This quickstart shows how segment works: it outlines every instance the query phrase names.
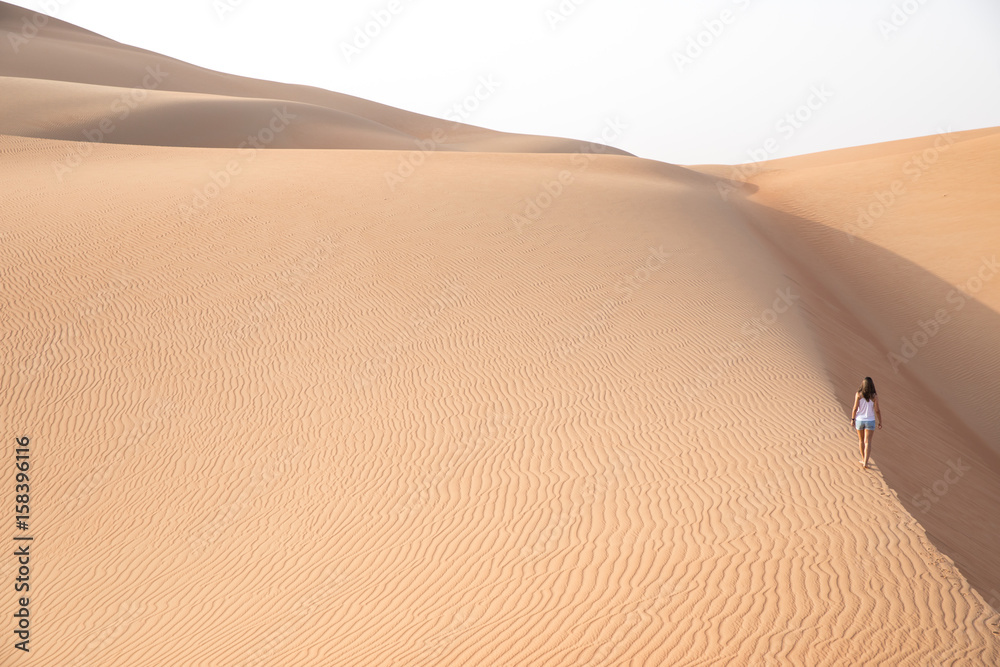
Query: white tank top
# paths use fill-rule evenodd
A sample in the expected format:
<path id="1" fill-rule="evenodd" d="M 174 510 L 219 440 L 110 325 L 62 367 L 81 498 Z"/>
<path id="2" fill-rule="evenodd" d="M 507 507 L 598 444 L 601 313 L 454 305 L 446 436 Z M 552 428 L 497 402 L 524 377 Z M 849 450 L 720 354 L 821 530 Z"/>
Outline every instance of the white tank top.
<path id="1" fill-rule="evenodd" d="M 865 400 L 862 395 L 859 399 L 858 409 L 856 415 L 856 420 L 861 421 L 875 421 L 874 406 L 874 402 L 870 400 Z"/>

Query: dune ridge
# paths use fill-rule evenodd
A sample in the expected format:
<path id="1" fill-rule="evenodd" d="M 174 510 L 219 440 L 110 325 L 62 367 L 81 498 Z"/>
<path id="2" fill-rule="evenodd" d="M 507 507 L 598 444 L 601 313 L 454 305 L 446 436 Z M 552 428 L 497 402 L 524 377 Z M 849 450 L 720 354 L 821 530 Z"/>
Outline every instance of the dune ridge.
<path id="1" fill-rule="evenodd" d="M 849 402 L 858 382 L 848 372 L 862 360 L 889 385 L 900 429 L 897 437 L 885 439 L 887 458 L 880 468 L 908 511 L 918 517 L 934 542 L 959 563 L 962 570 L 996 605 L 1000 602 L 1000 575 L 995 556 L 1000 545 L 1000 423 L 989 399 L 1000 390 L 1000 357 L 996 344 L 1000 323 L 1000 268 L 996 252 L 998 238 L 992 216 L 1000 201 L 991 184 L 1000 162 L 1000 130 L 996 128 L 888 143 L 878 147 L 855 149 L 764 163 L 749 183 L 757 189 L 740 203 L 761 232 L 788 258 L 809 269 L 810 278 L 817 292 L 812 317 L 841 401 Z"/>
<path id="2" fill-rule="evenodd" d="M 218 147 L 227 133 L 198 134 L 199 127 L 220 128 L 220 117 L 224 115 L 244 125 L 262 121 L 254 105 L 240 104 L 235 98 L 272 101 L 276 104 L 315 107 L 310 119 L 301 119 L 295 140 L 286 137 L 269 148 L 353 148 L 447 150 L 487 150 L 493 152 L 554 152 L 573 153 L 583 150 L 626 155 L 625 151 L 597 142 L 499 132 L 459 122 L 417 114 L 348 95 L 302 85 L 271 82 L 212 71 L 152 52 L 123 44 L 59 20 L 0 1 L 0 28 L 9 38 L 0 41 L 0 76 L 21 79 L 15 94 L 0 95 L 0 134 L 83 140 L 82 131 L 99 129 L 63 121 L 58 138 L 31 128 L 33 115 L 52 107 L 62 108 L 64 86 L 42 84 L 46 81 L 104 86 L 104 90 L 77 88 L 81 104 L 97 105 L 98 120 L 124 112 L 114 100 L 126 99 L 129 125 L 144 124 L 146 133 L 105 132 L 103 142 L 202 147 Z M 362 140 L 345 130 L 373 124 L 385 128 L 382 133 L 366 133 Z M 203 101 L 204 117 L 188 105 L 195 100 Z M 31 102 L 24 99 L 24 91 L 34 98 Z M 401 138 L 409 138 L 409 142 L 399 146 Z M 167 106 L 170 113 L 156 113 Z M 16 82 L 4 81 L 4 89 Z M 162 126 L 173 125 L 165 134 Z"/>
<path id="3" fill-rule="evenodd" d="M 430 137 L 440 121 L 321 91 L 248 80 L 192 68 L 150 97 L 113 142 L 70 141 L 96 121 L 149 54 L 55 21 L 15 58 L 0 60 L 5 126 L 21 133 L 0 134 L 0 269 L 3 281 L 3 420 L 11 436 L 30 435 L 34 454 L 32 664 L 42 665 L 799 664 L 995 664 L 1000 658 L 997 426 L 988 398 L 995 395 L 1000 279 L 970 291 L 968 277 L 996 241 L 991 183 L 1000 151 L 997 130 L 959 133 L 868 227 L 857 228 L 857 214 L 938 140 L 929 137 L 735 168 L 670 165 L 612 153 L 592 144 L 458 128 L 456 145 L 408 163 L 413 138 Z M 860 471 L 848 409 L 862 375 L 876 377 L 887 427 L 876 434 L 873 471 Z M 156 145 L 156 141 L 228 144 L 253 129 L 273 101 L 316 113 L 261 147 Z M 957 284 L 968 298 L 896 373 L 889 355 L 943 305 Z M 241 109 L 232 127 L 162 129 L 182 107 L 202 121 Z M 23 10 L 0 4 L 0 24 L 15 28 Z M 0 560 L 0 581 L 14 577 L 10 558 Z M 5 643 L 0 663 L 25 661 Z M 3 466 L 0 485 L 12 488 L 11 466 Z"/>

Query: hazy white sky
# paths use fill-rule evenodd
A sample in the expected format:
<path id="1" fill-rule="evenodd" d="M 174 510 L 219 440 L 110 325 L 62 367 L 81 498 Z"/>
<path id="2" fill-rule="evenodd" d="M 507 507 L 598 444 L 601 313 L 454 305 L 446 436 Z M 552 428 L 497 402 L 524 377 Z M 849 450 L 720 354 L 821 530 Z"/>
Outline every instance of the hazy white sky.
<path id="1" fill-rule="evenodd" d="M 1000 3 L 995 0 L 657 0 L 507 0 L 489 3 L 460 0 L 18 0 L 14 3 L 47 13 L 121 41 L 213 69 L 260 78 L 313 85 L 436 116 L 463 114 L 466 122 L 500 130 L 597 140 L 609 119 L 626 126 L 613 144 L 639 156 L 675 163 L 739 163 L 935 133 L 1000 125 Z"/>

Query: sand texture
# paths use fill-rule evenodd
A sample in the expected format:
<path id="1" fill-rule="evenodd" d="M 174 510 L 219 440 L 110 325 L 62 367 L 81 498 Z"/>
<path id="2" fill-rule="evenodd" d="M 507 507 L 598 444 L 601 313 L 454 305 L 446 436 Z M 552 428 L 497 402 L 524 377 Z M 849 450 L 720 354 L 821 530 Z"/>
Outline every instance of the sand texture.
<path id="1" fill-rule="evenodd" d="M 1000 268 L 991 276 L 999 244 L 1000 130 L 955 133 L 782 160 L 744 169 L 664 165 L 582 142 L 498 133 L 449 123 L 333 93 L 207 72 L 54 21 L 15 53 L 0 39 L 0 269 L 2 276 L 3 495 L 14 493 L 13 438 L 31 436 L 32 651 L 16 651 L 11 636 L 12 593 L 3 597 L 0 664 L 48 666 L 241 665 L 990 665 L 999 663 L 1000 572 L 1000 333 Z M 875 378 L 886 426 L 875 435 L 872 470 L 862 471 L 849 418 L 854 391 L 864 374 Z M 156 63 L 175 71 L 120 122 L 109 110 Z M 274 121 L 273 109 L 285 106 L 295 116 L 262 148 L 239 145 Z M 857 215 L 897 180 L 904 181 L 884 211 L 860 228 Z M 451 139 L 412 164 L 413 147 L 439 129 Z M 936 144 L 938 156 L 914 181 L 908 161 Z M 0 4 L 0 25 L 15 31 L 25 11 Z M 100 143 L 81 141 L 110 114 L 116 126 Z M 17 563 L 0 558 L 0 586 L 9 591 Z"/>

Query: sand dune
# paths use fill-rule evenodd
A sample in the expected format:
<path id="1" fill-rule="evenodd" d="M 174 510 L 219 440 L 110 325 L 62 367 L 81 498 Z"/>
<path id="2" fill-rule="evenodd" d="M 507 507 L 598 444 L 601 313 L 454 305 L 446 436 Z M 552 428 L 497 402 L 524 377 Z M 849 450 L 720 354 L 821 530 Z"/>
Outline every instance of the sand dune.
<path id="1" fill-rule="evenodd" d="M 438 153 L 391 196 L 381 175 L 397 163 L 392 151 L 265 151 L 207 208 L 186 220 L 179 212 L 210 172 L 238 152 L 100 145 L 64 183 L 55 182 L 50 165 L 65 152 L 64 142 L 7 137 L 3 144 L 5 183 L 17 176 L 18 196 L 4 199 L 4 220 L 12 220 L 3 247 L 8 290 L 10 416 L 39 444 L 49 476 L 37 502 L 46 578 L 37 613 L 50 641 L 39 643 L 38 664 L 346 664 L 506 662 L 516 664 L 718 663 L 987 662 L 996 656 L 993 613 L 878 475 L 858 471 L 843 398 L 803 304 L 814 305 L 805 280 L 757 238 L 739 210 L 718 197 L 714 178 L 628 157 L 598 156 L 542 217 L 515 223 L 521 205 L 570 162 L 570 156 Z M 943 497 L 976 502 L 991 489 L 970 472 Z M 912 451 L 893 461 L 893 430 L 886 430 L 875 456 L 880 471 L 912 464 Z M 916 428 L 960 429 L 937 418 L 933 402 L 911 408 Z M 888 425 L 904 413 L 885 387 Z M 191 638 L 209 617 L 212 631 L 200 644 Z M 797 397 L 792 411 L 775 396 L 780 391 Z"/>
<path id="2" fill-rule="evenodd" d="M 622 155 L 629 153 L 609 146 L 568 139 L 505 133 L 401 110 L 359 98 L 307 86 L 264 81 L 211 71 L 165 56 L 117 42 L 50 17 L 0 1 L 0 29 L 10 36 L 0 42 L 0 76 L 29 80 L 17 89 L 10 80 L 1 81 L 5 94 L 0 97 L 0 133 L 31 137 L 83 140 L 82 131 L 94 132 L 99 126 L 76 125 L 73 118 L 59 125 L 60 136 L 31 130 L 11 117 L 30 123 L 34 114 L 63 108 L 67 86 L 38 86 L 34 79 L 104 86 L 105 90 L 81 89 L 80 106 L 91 109 L 89 119 L 113 121 L 125 111 L 129 132 L 117 131 L 103 134 L 104 142 L 203 147 L 238 147 L 247 135 L 238 133 L 233 144 L 221 144 L 234 133 L 223 125 L 223 133 L 206 135 L 203 128 L 216 128 L 225 118 L 240 126 L 253 125 L 253 135 L 270 122 L 270 107 L 275 104 L 318 107 L 301 120 L 298 132 L 284 133 L 271 148 L 414 148 L 417 139 L 434 150 L 487 150 L 493 152 L 578 152 L 583 150 Z M 267 117 L 260 119 L 260 100 L 267 100 Z M 397 146 L 401 137 L 413 137 L 404 147 Z M 252 104 L 242 104 L 231 98 L 251 98 Z M 22 94 L 28 93 L 38 103 L 28 104 Z M 372 125 L 383 128 L 385 135 L 372 131 Z M 194 93 L 199 95 L 166 95 L 162 93 Z"/>
<path id="3" fill-rule="evenodd" d="M 0 83 L 6 95 L 0 107 L 0 130 L 7 135 L 80 141 L 169 146 L 291 148 L 307 144 L 312 148 L 361 148 L 407 150 L 415 149 L 416 138 L 362 117 L 313 105 L 286 101 L 144 90 L 136 96 L 119 88 L 43 80 L 0 77 Z"/>
<path id="4" fill-rule="evenodd" d="M 3 422 L 32 442 L 32 652 L 0 646 L 0 663 L 43 665 L 285 665 L 494 664 L 525 665 L 996 664 L 1000 657 L 1000 580 L 996 561 L 1000 491 L 996 422 L 998 281 L 967 282 L 996 243 L 991 182 L 1000 154 L 997 131 L 960 133 L 871 225 L 855 231 L 857 209 L 894 181 L 934 137 L 777 161 L 752 169 L 677 166 L 470 128 L 460 150 L 434 151 L 402 170 L 412 148 L 371 149 L 433 131 L 434 121 L 360 101 L 352 108 L 278 93 L 295 89 L 196 70 L 207 89 L 159 89 L 117 144 L 65 140 L 100 117 L 138 51 L 56 23 L 33 56 L 4 61 L 5 127 L 20 131 L 0 137 L 0 269 L 3 273 Z M 281 150 L 149 145 L 153 139 L 236 140 L 247 126 L 206 125 L 172 135 L 163 119 L 176 113 L 209 119 L 216 108 L 258 121 L 274 99 L 316 114 Z M 887 427 L 875 436 L 874 471 L 860 471 L 848 416 L 854 387 L 865 373 L 878 382 Z M 940 309 L 958 284 L 964 301 L 896 372 L 888 355 Z M 289 147 L 326 141 L 360 144 L 337 150 Z M 94 80 L 68 76 L 67 51 Z M 0 581 L 13 581 L 15 561 L 0 559 Z M 13 467 L 4 465 L 0 485 L 13 488 Z"/>
<path id="5" fill-rule="evenodd" d="M 863 365 L 882 378 L 893 397 L 894 437 L 886 433 L 880 469 L 907 509 L 919 519 L 934 542 L 955 559 L 966 576 L 997 605 L 1000 601 L 1000 518 L 1000 417 L 994 407 L 1000 387 L 1000 326 L 1000 234 L 993 219 L 1000 202 L 994 183 L 1000 164 L 1000 129 L 935 136 L 767 163 L 750 179 L 759 189 L 744 206 L 752 220 L 785 257 L 806 268 L 815 291 L 810 315 L 840 399 L 848 403 L 855 389 L 857 369 Z"/>

